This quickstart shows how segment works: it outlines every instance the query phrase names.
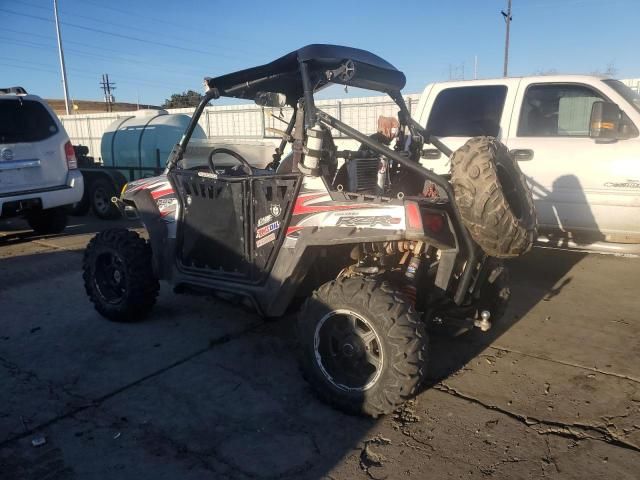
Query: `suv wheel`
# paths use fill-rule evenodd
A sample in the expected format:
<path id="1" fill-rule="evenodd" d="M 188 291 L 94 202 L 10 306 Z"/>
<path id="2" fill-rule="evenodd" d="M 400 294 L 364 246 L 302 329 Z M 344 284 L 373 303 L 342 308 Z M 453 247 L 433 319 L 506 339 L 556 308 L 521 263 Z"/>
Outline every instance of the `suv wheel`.
<path id="1" fill-rule="evenodd" d="M 102 219 L 115 219 L 120 217 L 120 212 L 115 204 L 111 200 L 112 197 L 116 195 L 115 189 L 112 183 L 105 179 L 97 179 L 91 183 L 89 188 L 91 207 L 96 216 Z"/>
<path id="2" fill-rule="evenodd" d="M 98 312 L 110 320 L 126 322 L 136 321 L 144 317 L 154 305 L 159 291 L 159 283 L 152 267 L 152 255 L 150 245 L 136 233 L 125 229 L 110 229 L 99 233 L 90 241 L 85 251 L 83 262 L 83 276 L 86 292 Z"/>
<path id="3" fill-rule="evenodd" d="M 323 400 L 349 413 L 363 414 L 375 417 L 391 412 L 415 394 L 425 375 L 428 346 L 427 330 L 415 311 L 389 284 L 373 279 L 359 277 L 335 280 L 320 287 L 304 305 L 299 315 L 298 326 L 301 366 L 308 381 Z"/>
<path id="4" fill-rule="evenodd" d="M 62 232 L 65 228 L 67 224 L 67 214 L 64 206 L 49 209 L 33 211 L 28 213 L 26 217 L 28 223 L 35 233 L 40 234 L 54 234 Z"/>

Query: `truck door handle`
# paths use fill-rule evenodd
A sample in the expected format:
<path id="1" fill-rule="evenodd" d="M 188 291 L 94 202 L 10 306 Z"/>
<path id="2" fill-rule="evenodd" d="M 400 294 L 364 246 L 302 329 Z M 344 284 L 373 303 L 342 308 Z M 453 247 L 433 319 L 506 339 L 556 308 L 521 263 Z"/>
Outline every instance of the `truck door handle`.
<path id="1" fill-rule="evenodd" d="M 440 151 L 436 149 L 424 149 L 421 154 L 421 158 L 426 159 L 439 159 L 441 155 Z"/>
<path id="2" fill-rule="evenodd" d="M 529 161 L 533 159 L 534 157 L 534 151 L 530 149 L 515 149 L 510 151 L 510 153 L 513 159 L 517 161 Z"/>

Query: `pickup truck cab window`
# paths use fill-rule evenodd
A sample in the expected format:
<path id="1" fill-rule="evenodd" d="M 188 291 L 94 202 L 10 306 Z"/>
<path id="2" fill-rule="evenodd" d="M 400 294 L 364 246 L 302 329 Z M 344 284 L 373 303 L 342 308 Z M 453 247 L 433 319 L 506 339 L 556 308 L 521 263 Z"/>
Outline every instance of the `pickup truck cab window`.
<path id="1" fill-rule="evenodd" d="M 488 85 L 488 86 L 454 87 L 442 90 L 435 99 L 427 125 L 427 130 L 433 135 L 440 137 L 468 137 L 480 135 L 498 136 L 500 129 L 500 122 L 507 93 L 507 87 L 503 85 Z"/>
<path id="2" fill-rule="evenodd" d="M 547 137 L 585 137 L 589 135 L 590 119 L 593 102 L 605 100 L 598 92 L 586 86 L 575 84 L 545 84 L 543 85 L 533 85 L 528 88 L 525 94 L 522 106 L 518 131 L 518 136 Z"/>
<path id="3" fill-rule="evenodd" d="M 640 113 L 640 94 L 634 91 L 626 85 L 618 80 L 612 79 L 603 80 L 603 82 L 608 85 L 612 88 L 619 94 L 633 107 Z"/>

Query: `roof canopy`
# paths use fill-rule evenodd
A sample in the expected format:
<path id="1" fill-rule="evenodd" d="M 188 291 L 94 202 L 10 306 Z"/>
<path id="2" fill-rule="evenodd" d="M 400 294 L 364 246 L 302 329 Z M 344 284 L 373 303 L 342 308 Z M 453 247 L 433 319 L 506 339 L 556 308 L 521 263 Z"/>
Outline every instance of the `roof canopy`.
<path id="1" fill-rule="evenodd" d="M 209 88 L 216 88 L 221 96 L 241 98 L 254 100 L 258 92 L 272 92 L 286 95 L 288 104 L 293 105 L 303 96 L 303 81 L 301 71 L 301 64 L 306 63 L 310 82 L 315 92 L 330 82 L 387 93 L 398 92 L 404 87 L 406 80 L 404 74 L 385 60 L 367 51 L 348 47 L 322 44 L 312 44 L 292 52 L 269 63 L 213 78 L 205 79 Z M 335 75 L 331 77 L 326 73 L 340 68 L 348 62 L 353 69 L 347 76 Z"/>

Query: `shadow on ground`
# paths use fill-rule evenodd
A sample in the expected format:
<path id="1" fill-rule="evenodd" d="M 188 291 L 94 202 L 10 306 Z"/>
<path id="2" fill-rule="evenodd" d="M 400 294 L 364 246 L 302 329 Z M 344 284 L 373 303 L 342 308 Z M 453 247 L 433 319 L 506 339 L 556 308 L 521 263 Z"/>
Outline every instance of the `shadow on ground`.
<path id="1" fill-rule="evenodd" d="M 443 335 L 432 334 L 429 376 L 430 380 L 424 387 L 428 388 L 441 381 L 462 368 L 510 329 L 536 305 L 542 301 L 547 301 L 561 293 L 562 289 L 571 283 L 572 277 L 567 275 L 587 254 L 576 252 L 566 252 L 548 249 L 534 249 L 531 253 L 518 259 L 506 262 L 510 277 L 511 301 L 503 318 L 493 323 L 492 328 L 484 333 L 476 329 L 454 339 Z"/>
<path id="2" fill-rule="evenodd" d="M 348 457 L 359 458 L 360 468 L 368 472 L 363 448 L 378 421 L 344 415 L 319 402 L 301 377 L 296 364 L 293 314 L 268 324 L 241 307 L 207 297 L 176 296 L 165 288 L 151 317 L 146 322 L 128 325 L 105 322 L 91 307 L 84 293 L 80 271 L 81 249 L 66 249 L 0 259 L 0 272 L 12 281 L 0 283 L 0 308 L 3 312 L 0 363 L 4 387 L 0 411 L 0 464 L 8 478 L 41 478 L 42 471 L 58 472 L 57 478 L 180 478 L 324 478 Z M 504 318 L 485 334 L 475 331 L 455 339 L 436 336 L 431 339 L 430 387 L 458 371 L 512 327 L 537 304 L 559 294 L 573 280 L 566 275 L 585 255 L 535 249 L 530 255 L 508 263 L 512 274 L 512 303 Z M 54 241 L 118 226 L 131 226 L 130 222 L 103 222 L 87 217 L 73 220 L 63 235 L 43 237 Z M 44 239 L 22 230 L 25 225 L 15 224 L 0 239 L 0 247 Z M 48 440 L 44 449 L 34 449 L 29 441 L 43 432 Z M 406 419 L 401 414 L 391 418 L 401 428 Z"/>
<path id="3" fill-rule="evenodd" d="M 37 240 L 57 239 L 75 235 L 92 234 L 110 228 L 115 228 L 119 227 L 128 228 L 136 228 L 140 226 L 139 222 L 125 219 L 120 219 L 108 221 L 104 221 L 92 216 L 88 216 L 76 217 L 70 216 L 66 229 L 62 232 L 58 234 L 42 235 L 37 234 L 31 230 L 26 221 L 20 218 L 0 219 L 0 247 L 7 245 L 16 245 Z"/>

